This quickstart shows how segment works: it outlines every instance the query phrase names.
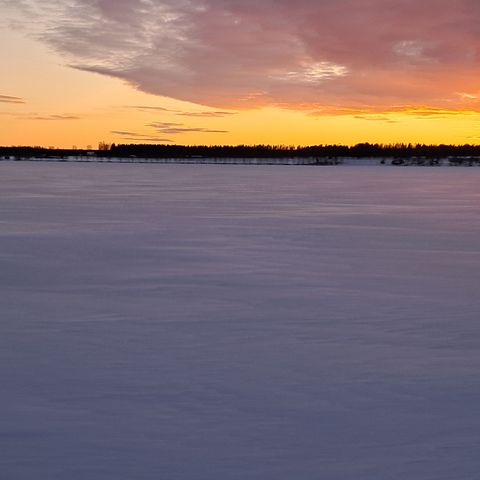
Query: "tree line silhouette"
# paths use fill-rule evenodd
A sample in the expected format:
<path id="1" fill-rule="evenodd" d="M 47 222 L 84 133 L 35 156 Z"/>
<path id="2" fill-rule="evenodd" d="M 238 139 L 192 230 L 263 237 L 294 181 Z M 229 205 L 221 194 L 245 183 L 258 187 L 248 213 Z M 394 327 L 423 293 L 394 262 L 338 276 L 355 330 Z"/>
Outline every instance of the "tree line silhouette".
<path id="1" fill-rule="evenodd" d="M 190 146 L 176 145 L 122 144 L 118 145 L 114 144 L 108 146 L 102 142 L 102 147 L 97 150 L 65 149 L 57 149 L 27 146 L 0 147 L 0 157 L 31 158 L 60 158 L 89 155 L 105 157 L 174 158 L 286 158 L 290 157 L 309 158 L 343 158 L 347 157 L 360 158 L 392 158 L 405 159 L 415 157 L 421 158 L 436 159 L 451 157 L 480 157 L 480 145 L 445 145 L 407 144 L 399 143 L 395 144 L 361 143 L 352 146 L 344 145 L 288 146 L 280 145 L 216 145 L 212 146 L 200 145 Z"/>

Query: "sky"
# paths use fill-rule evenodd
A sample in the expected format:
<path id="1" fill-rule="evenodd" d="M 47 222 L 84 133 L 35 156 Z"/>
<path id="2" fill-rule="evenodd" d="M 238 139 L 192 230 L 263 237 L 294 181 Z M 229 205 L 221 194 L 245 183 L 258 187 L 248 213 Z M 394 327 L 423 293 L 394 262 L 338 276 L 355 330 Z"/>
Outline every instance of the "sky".
<path id="1" fill-rule="evenodd" d="M 480 143 L 480 63 L 480 2 L 474 0 L 77 0 L 0 0 L 0 145 L 36 145 L 58 147 L 96 147 L 98 143 L 259 144 L 303 145 L 332 143 L 353 144 L 364 141 L 387 143 Z"/>

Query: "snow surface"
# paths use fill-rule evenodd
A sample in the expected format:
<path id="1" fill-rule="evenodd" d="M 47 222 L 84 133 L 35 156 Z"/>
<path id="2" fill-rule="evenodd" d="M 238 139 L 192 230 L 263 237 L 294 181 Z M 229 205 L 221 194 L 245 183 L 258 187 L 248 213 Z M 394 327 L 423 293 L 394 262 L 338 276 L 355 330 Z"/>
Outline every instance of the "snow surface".
<path id="1" fill-rule="evenodd" d="M 7 480 L 408 480 L 477 479 L 480 471 L 480 169 L 459 169 L 359 167 L 277 167 L 20 163 L 1 162 L 0 173 L 0 478 Z"/>

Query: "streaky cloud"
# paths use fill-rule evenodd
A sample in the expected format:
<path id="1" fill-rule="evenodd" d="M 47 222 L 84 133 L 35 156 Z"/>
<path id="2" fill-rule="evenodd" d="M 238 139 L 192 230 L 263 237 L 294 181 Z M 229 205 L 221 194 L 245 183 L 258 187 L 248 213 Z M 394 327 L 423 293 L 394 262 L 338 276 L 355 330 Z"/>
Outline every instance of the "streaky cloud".
<path id="1" fill-rule="evenodd" d="M 138 141 L 153 142 L 172 142 L 172 140 L 167 138 L 152 136 L 153 135 L 144 134 L 128 131 L 121 131 L 113 130 L 110 132 L 114 135 L 121 136 L 122 140 L 126 140 L 138 142 Z"/>
<path id="2" fill-rule="evenodd" d="M 157 132 L 176 135 L 176 134 L 191 133 L 189 132 L 198 133 L 217 133 L 221 134 L 230 133 L 226 130 L 211 129 L 202 127 L 193 127 L 183 126 L 185 125 L 180 123 L 166 122 L 153 122 L 146 126 L 154 128 Z"/>
<path id="3" fill-rule="evenodd" d="M 174 142 L 170 139 L 166 138 L 148 137 L 143 137 L 136 136 L 132 137 L 122 137 L 122 140 L 130 141 L 138 143 L 139 142 L 145 142 L 152 143 L 150 142 L 163 143 L 170 143 Z"/>
<path id="4" fill-rule="evenodd" d="M 177 113 L 177 115 L 182 116 L 190 117 L 209 118 L 220 118 L 238 114 L 236 113 L 238 112 L 216 111 L 207 111 L 203 112 L 183 112 Z"/>
<path id="5" fill-rule="evenodd" d="M 174 110 L 167 108 L 159 106 L 142 106 L 137 105 L 135 106 L 128 106 L 124 107 L 127 108 L 139 110 L 143 111 L 145 110 L 169 112 L 175 113 L 179 112 L 178 110 Z"/>
<path id="6" fill-rule="evenodd" d="M 0 103 L 19 104 L 25 104 L 26 102 L 23 98 L 14 96 L 4 95 L 0 95 Z"/>
<path id="7" fill-rule="evenodd" d="M 81 117 L 73 115 L 65 115 L 53 114 L 51 115 L 28 115 L 20 118 L 27 120 L 53 121 L 64 121 L 77 120 L 81 119 Z"/>
<path id="8" fill-rule="evenodd" d="M 354 118 L 362 120 L 372 121 L 390 123 L 398 123 L 398 121 L 391 118 L 387 116 L 381 115 L 368 114 L 366 115 L 355 115 Z"/>

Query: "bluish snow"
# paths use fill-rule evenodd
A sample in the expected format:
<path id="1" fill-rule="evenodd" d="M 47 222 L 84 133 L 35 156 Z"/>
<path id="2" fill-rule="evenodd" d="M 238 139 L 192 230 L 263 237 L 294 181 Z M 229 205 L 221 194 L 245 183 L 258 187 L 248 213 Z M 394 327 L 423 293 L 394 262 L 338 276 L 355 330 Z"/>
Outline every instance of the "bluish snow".
<path id="1" fill-rule="evenodd" d="M 1 162 L 0 169 L 0 479 L 13 480 L 476 480 L 480 471 L 480 169 L 354 167 L 270 167 L 158 165 L 45 164 Z"/>

